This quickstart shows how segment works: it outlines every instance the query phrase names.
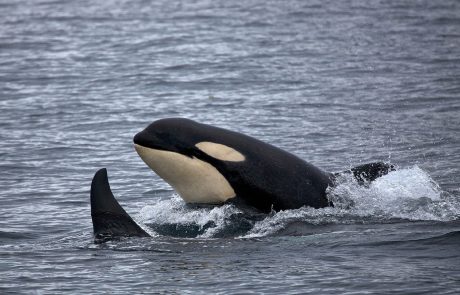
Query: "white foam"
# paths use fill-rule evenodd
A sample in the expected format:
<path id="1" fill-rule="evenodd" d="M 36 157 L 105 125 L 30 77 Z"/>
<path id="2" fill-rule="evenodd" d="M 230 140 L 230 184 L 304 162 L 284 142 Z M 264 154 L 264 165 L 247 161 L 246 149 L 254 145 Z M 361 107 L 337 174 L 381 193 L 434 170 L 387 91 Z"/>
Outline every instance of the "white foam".
<path id="1" fill-rule="evenodd" d="M 453 196 L 442 192 L 437 183 L 421 168 L 415 166 L 411 168 L 394 171 L 374 181 L 367 186 L 359 185 L 351 175 L 342 178 L 336 187 L 328 189 L 328 195 L 336 207 L 317 209 L 306 207 L 294 210 L 280 211 L 256 223 L 253 228 L 245 237 L 258 237 L 272 234 L 287 226 L 293 220 L 315 225 L 324 224 L 342 224 L 371 222 L 382 223 L 397 219 L 420 221 L 424 220 L 441 221 L 450 221 L 460 218 L 460 201 Z"/>
<path id="2" fill-rule="evenodd" d="M 208 208 L 189 208 L 178 195 L 174 194 L 171 199 L 162 200 L 155 204 L 146 206 L 141 210 L 141 218 L 144 223 L 153 223 L 158 225 L 165 224 L 170 224 L 197 225 L 202 228 L 211 222 L 215 224 L 215 226 L 206 229 L 200 237 L 212 237 L 214 233 L 224 228 L 226 224 L 226 219 L 233 214 L 242 212 L 234 206 L 229 204 Z"/>

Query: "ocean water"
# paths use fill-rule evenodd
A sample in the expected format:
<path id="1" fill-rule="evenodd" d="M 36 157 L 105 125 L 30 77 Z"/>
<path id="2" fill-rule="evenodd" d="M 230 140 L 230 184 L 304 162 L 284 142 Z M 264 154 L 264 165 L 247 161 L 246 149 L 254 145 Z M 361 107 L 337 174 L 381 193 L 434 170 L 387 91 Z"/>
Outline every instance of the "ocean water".
<path id="1" fill-rule="evenodd" d="M 460 294 L 460 1 L 205 1 L 129 1 L 125 0 L 79 1 L 2 0 L 0 4 L 0 294 L 8 294 L 376 294 Z M 132 137 L 154 120 L 167 117 L 182 117 L 242 132 L 283 148 L 327 171 L 339 171 L 370 161 L 388 161 L 399 169 L 364 187 L 347 178 L 328 192 L 336 207 L 320 209 L 303 208 L 253 217 L 231 205 L 212 208 L 190 208 L 140 160 L 133 148 Z M 93 244 L 88 191 L 95 170 L 106 166 L 113 192 L 122 205 L 154 237 L 125 239 L 104 244 Z"/>

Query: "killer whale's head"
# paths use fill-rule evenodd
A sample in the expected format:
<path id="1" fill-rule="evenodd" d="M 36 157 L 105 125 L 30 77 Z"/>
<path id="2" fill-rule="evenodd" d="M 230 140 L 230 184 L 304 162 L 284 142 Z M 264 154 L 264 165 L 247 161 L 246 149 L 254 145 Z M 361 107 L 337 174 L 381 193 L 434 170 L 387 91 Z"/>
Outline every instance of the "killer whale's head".
<path id="1" fill-rule="evenodd" d="M 177 118 L 160 119 L 152 123 L 145 129 L 134 136 L 134 145 L 137 152 L 144 162 L 157 174 L 172 186 L 181 197 L 188 203 L 203 203 L 216 204 L 224 202 L 236 196 L 235 190 L 225 176 L 219 171 L 218 167 L 244 162 L 246 158 L 244 152 L 229 144 L 235 142 L 232 138 L 236 133 L 223 129 L 195 122 L 189 119 Z"/>

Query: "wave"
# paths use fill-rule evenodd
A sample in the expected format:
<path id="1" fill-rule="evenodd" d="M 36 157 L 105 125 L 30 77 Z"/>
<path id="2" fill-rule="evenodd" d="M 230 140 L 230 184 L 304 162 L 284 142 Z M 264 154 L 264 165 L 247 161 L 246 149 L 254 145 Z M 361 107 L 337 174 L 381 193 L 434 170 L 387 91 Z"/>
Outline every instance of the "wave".
<path id="1" fill-rule="evenodd" d="M 338 184 L 327 191 L 329 199 L 334 203 L 334 207 L 316 209 L 309 207 L 303 207 L 299 209 L 276 212 L 266 215 L 244 212 L 232 204 L 214 207 L 195 208 L 184 203 L 180 197 L 176 195 L 169 199 L 160 200 L 154 204 L 146 206 L 141 210 L 140 219 L 147 226 L 151 234 L 159 236 L 194 237 L 206 238 L 229 237 L 252 238 L 277 234 L 292 225 L 317 226 L 333 224 L 357 224 L 388 223 L 412 221 L 452 221 L 460 219 L 460 202 L 457 197 L 441 190 L 438 184 L 422 168 L 414 167 L 394 171 L 366 185 L 360 185 L 350 176 L 345 176 L 338 180 Z"/>
<path id="2" fill-rule="evenodd" d="M 16 240 L 31 239 L 35 237 L 35 234 L 28 232 L 22 232 L 4 231 L 0 231 L 0 244 L 8 240 Z"/>
<path id="3" fill-rule="evenodd" d="M 400 240 L 393 241 L 389 241 L 371 242 L 366 245 L 380 246 L 395 245 L 406 246 L 410 247 L 417 246 L 417 247 L 424 246 L 443 245 L 445 246 L 452 245 L 457 246 L 460 242 L 460 231 L 453 231 L 447 233 L 430 237 L 418 239 Z"/>

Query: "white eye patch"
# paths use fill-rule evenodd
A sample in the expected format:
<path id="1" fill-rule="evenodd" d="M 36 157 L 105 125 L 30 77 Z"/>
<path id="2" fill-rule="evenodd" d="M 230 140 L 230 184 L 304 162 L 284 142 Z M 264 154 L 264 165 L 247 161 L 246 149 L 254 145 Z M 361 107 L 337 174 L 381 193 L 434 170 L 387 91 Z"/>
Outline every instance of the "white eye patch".
<path id="1" fill-rule="evenodd" d="M 194 145 L 199 149 L 210 156 L 217 159 L 224 161 L 236 162 L 240 162 L 245 160 L 245 156 L 239 152 L 232 148 L 225 145 L 211 142 L 201 142 Z"/>

